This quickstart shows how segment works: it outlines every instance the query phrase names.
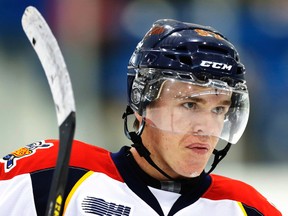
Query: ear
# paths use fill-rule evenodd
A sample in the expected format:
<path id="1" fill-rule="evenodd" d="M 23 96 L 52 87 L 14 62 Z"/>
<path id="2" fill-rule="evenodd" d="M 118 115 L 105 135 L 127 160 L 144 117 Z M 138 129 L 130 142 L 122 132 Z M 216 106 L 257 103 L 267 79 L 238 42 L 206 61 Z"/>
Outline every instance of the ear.
<path id="1" fill-rule="evenodd" d="M 138 114 L 140 113 L 134 112 L 136 119 L 139 121 L 140 125 L 143 119 L 143 117 Z"/>

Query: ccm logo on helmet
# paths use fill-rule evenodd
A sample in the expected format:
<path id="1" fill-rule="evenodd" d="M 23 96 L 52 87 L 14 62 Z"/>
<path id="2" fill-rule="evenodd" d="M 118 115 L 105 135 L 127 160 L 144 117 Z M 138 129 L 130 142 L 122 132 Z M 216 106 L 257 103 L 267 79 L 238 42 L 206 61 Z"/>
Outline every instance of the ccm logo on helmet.
<path id="1" fill-rule="evenodd" d="M 225 70 L 230 71 L 232 69 L 232 65 L 230 65 L 222 63 L 214 62 L 210 61 L 206 61 L 202 60 L 200 66 L 205 67 L 210 67 L 212 68 Z"/>

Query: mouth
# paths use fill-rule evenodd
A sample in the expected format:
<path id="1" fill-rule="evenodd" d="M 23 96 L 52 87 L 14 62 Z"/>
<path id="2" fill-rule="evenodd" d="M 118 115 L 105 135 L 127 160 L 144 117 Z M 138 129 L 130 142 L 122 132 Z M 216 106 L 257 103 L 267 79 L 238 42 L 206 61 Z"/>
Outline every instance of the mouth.
<path id="1" fill-rule="evenodd" d="M 191 150 L 195 153 L 203 155 L 204 154 L 208 153 L 210 148 L 209 144 L 199 143 L 192 143 L 194 144 L 190 144 L 185 147 L 190 150 Z"/>

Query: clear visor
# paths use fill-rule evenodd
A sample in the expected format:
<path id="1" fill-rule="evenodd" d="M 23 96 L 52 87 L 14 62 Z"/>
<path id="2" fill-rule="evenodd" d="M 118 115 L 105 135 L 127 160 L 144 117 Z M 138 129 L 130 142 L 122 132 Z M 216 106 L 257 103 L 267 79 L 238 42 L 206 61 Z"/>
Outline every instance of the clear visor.
<path id="1" fill-rule="evenodd" d="M 204 84 L 182 81 L 175 79 L 162 79 L 150 85 L 144 94 L 145 99 L 150 102 L 143 115 L 145 124 L 170 133 L 185 134 L 193 134 L 202 136 L 217 137 L 233 144 L 237 143 L 244 131 L 248 120 L 249 112 L 249 99 L 247 90 L 240 86 L 230 87 L 224 82 L 217 80 L 211 80 Z"/>

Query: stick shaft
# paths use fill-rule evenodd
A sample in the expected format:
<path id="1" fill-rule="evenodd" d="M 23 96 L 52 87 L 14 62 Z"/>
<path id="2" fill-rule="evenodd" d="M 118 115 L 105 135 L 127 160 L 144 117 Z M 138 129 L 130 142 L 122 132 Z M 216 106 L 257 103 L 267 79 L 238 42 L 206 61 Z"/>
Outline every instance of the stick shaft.
<path id="1" fill-rule="evenodd" d="M 55 105 L 59 130 L 59 144 L 58 157 L 53 177 L 47 205 L 46 214 L 48 216 L 57 216 L 62 215 L 65 200 L 65 188 L 68 175 L 70 154 L 71 154 L 72 145 L 75 129 L 75 104 L 72 87 L 68 71 L 62 54 L 58 44 L 48 25 L 45 20 L 36 8 L 30 6 L 26 8 L 22 18 L 22 23 L 23 29 L 37 54 L 45 72 L 48 81 Z"/>

